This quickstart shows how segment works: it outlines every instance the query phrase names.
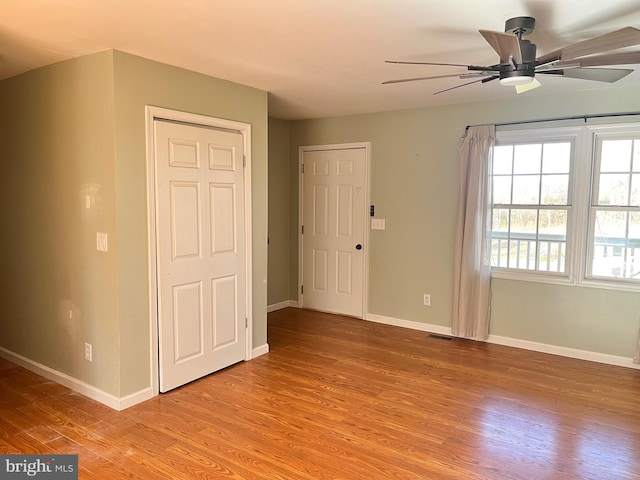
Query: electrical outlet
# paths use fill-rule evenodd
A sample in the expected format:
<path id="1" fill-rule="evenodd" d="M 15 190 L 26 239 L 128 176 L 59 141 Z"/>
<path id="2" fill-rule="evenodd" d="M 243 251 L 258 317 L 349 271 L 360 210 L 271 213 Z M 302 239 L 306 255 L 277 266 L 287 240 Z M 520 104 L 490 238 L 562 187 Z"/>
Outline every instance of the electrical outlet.
<path id="1" fill-rule="evenodd" d="M 84 346 L 84 357 L 86 361 L 92 362 L 92 345 L 88 343 L 85 343 Z"/>
<path id="2" fill-rule="evenodd" d="M 423 297 L 423 304 L 426 306 L 431 306 L 431 298 L 430 294 L 424 294 Z"/>

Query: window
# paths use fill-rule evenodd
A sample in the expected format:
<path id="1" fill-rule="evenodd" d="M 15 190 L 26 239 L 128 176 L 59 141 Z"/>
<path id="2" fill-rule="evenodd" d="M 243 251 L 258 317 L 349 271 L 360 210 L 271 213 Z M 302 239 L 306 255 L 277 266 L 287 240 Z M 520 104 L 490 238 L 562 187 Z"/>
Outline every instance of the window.
<path id="1" fill-rule="evenodd" d="M 572 143 L 568 141 L 500 145 L 496 146 L 493 155 L 493 179 L 492 190 L 493 202 L 492 225 L 492 261 L 494 266 L 519 269 L 563 273 L 567 270 L 565 263 L 568 221 L 570 212 L 570 196 L 569 187 Z"/>
<path id="2" fill-rule="evenodd" d="M 591 212 L 591 224 L 589 258 L 590 267 L 588 273 L 590 277 L 597 277 L 619 279 L 640 280 L 640 135 L 633 136 L 610 138 L 596 135 L 595 172 L 592 191 Z"/>
<path id="3" fill-rule="evenodd" d="M 640 288 L 640 125 L 610 125 L 604 126 L 549 128 L 498 132 L 492 160 L 491 182 L 492 194 L 491 259 L 493 276 L 572 284 L 583 283 L 635 289 Z"/>

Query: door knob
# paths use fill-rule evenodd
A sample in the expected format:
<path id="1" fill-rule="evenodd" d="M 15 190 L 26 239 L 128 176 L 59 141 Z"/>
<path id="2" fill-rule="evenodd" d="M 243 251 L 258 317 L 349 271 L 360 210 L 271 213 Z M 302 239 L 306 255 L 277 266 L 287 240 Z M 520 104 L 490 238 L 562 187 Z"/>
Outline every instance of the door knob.
<path id="1" fill-rule="evenodd" d="M 361 244 L 358 244 L 355 246 L 356 250 L 361 250 L 363 248 Z"/>

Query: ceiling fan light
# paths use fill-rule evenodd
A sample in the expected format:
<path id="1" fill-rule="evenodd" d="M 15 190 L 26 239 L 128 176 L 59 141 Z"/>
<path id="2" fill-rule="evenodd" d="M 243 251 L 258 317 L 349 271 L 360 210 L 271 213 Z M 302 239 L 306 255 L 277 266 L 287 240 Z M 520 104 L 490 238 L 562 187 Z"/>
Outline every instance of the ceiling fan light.
<path id="1" fill-rule="evenodd" d="M 534 79 L 534 77 L 530 75 L 513 75 L 515 76 L 504 77 L 499 80 L 500 84 L 506 86 L 514 86 L 523 85 L 531 83 Z"/>

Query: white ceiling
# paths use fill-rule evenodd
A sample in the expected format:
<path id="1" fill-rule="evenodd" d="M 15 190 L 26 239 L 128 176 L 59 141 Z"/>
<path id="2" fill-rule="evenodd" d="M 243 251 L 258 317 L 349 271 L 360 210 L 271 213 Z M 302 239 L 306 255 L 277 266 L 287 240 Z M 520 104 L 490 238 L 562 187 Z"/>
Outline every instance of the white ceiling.
<path id="1" fill-rule="evenodd" d="M 527 38 L 538 45 L 538 55 L 583 39 L 592 37 L 626 26 L 640 27 L 640 2 L 635 0 L 3 0 L 0 15 L 0 80 L 44 65 L 107 49 L 115 49 L 269 91 L 269 114 L 286 120 L 412 108 L 516 96 L 513 90 L 493 82 L 473 85 L 435 96 L 432 92 L 461 83 L 457 78 L 387 85 L 381 85 L 384 80 L 455 73 L 454 67 L 413 66 L 384 64 L 385 60 L 445 62 L 487 65 L 497 63 L 497 55 L 478 33 L 478 29 L 502 31 L 507 18 L 526 15 L 536 17 L 536 31 Z M 640 71 L 612 85 L 573 79 L 543 77 L 544 86 L 523 95 L 544 95 L 579 89 L 614 88 L 619 85 L 640 85 Z"/>

